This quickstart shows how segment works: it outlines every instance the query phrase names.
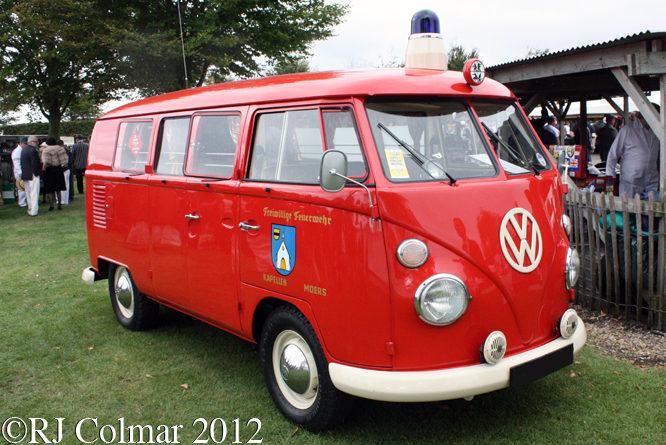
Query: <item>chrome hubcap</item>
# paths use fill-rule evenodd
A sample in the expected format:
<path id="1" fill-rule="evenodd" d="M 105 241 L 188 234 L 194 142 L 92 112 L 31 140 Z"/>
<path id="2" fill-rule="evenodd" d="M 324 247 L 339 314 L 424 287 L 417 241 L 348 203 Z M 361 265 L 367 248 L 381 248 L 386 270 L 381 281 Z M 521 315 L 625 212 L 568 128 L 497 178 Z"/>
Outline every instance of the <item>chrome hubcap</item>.
<path id="1" fill-rule="evenodd" d="M 115 275 L 115 296 L 118 307 L 123 316 L 128 319 L 132 317 L 134 312 L 134 299 L 133 290 L 129 273 L 125 267 L 117 267 Z"/>
<path id="2" fill-rule="evenodd" d="M 280 367 L 282 378 L 288 387 L 298 394 L 304 394 L 308 389 L 310 378 L 310 370 L 304 353 L 298 347 L 293 344 L 289 344 L 283 351 L 280 363 Z"/>
<path id="3" fill-rule="evenodd" d="M 318 386 L 318 377 L 316 364 L 311 350 L 306 341 L 295 331 L 288 330 L 280 333 L 276 338 L 273 349 L 272 360 L 275 377 L 281 392 L 290 404 L 299 409 L 306 409 L 313 405 L 316 399 Z"/>

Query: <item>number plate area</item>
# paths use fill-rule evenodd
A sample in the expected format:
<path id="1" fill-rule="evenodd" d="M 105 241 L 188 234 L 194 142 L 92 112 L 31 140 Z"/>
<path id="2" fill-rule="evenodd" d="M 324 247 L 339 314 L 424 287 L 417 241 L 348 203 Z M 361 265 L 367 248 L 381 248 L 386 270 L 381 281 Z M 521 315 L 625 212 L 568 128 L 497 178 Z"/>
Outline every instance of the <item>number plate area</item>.
<path id="1" fill-rule="evenodd" d="M 573 363 L 574 349 L 572 344 L 546 355 L 520 365 L 510 368 L 510 388 L 517 388 L 526 385 L 544 377 Z"/>

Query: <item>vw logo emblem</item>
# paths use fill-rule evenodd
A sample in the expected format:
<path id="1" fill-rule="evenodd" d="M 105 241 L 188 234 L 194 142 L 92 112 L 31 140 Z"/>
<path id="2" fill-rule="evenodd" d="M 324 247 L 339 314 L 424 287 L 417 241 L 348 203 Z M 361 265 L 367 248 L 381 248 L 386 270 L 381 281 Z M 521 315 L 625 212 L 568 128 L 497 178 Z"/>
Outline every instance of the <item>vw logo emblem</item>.
<path id="1" fill-rule="evenodd" d="M 541 259 L 543 251 L 542 239 L 539 227 L 535 219 L 531 213 L 524 209 L 520 208 L 515 208 L 508 212 L 505 216 L 501 224 L 500 231 L 500 242 L 503 253 L 508 263 L 516 270 L 522 273 L 528 273 L 536 269 Z"/>
<path id="2" fill-rule="evenodd" d="M 282 363 L 280 367 L 281 374 L 282 376 L 285 381 L 289 380 L 289 376 L 290 374 L 289 369 L 285 363 Z"/>

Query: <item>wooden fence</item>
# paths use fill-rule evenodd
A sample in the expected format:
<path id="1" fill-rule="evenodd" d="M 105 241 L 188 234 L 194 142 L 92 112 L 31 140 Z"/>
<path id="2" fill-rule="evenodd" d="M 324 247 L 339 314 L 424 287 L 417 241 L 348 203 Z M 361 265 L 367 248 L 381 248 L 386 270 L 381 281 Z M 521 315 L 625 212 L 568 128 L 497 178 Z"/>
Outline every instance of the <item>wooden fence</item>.
<path id="1" fill-rule="evenodd" d="M 581 275 L 575 289 L 577 303 L 589 309 L 602 311 L 646 324 L 652 329 L 666 331 L 666 319 L 664 282 L 666 277 L 664 264 L 666 243 L 664 228 L 664 204 L 657 202 L 651 193 L 649 200 L 641 200 L 638 196 L 632 199 L 604 194 L 584 192 L 570 186 L 570 192 L 565 198 L 565 206 L 572 223 L 570 241 L 577 249 L 581 259 Z"/>

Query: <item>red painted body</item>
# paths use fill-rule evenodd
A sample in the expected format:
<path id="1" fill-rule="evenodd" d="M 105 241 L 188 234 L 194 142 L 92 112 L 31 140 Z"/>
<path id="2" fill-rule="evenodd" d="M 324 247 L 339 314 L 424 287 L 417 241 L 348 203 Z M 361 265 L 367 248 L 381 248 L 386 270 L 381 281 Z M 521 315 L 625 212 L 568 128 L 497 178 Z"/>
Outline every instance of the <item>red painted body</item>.
<path id="1" fill-rule="evenodd" d="M 252 341 L 259 341 L 253 328 L 261 301 L 283 301 L 297 306 L 314 327 L 329 362 L 396 371 L 441 369 L 479 364 L 479 347 L 491 332 L 499 330 L 506 334 L 509 356 L 537 347 L 557 338 L 556 321 L 568 308 L 569 297 L 564 278 L 565 257 L 569 244 L 562 225 L 562 185 L 555 167 L 536 175 L 509 176 L 502 169 L 492 178 L 458 180 L 452 187 L 446 181 L 398 184 L 385 178 L 366 113 L 365 100 L 384 96 L 480 98 L 516 103 L 516 99 L 507 88 L 489 79 L 474 88 L 465 82 L 461 73 L 420 70 L 389 69 L 353 72 L 333 72 L 280 76 L 193 89 L 151 98 L 118 108 L 99 119 L 93 132 L 87 172 L 87 223 L 91 265 L 104 277 L 106 261 L 127 266 L 140 290 L 151 298 Z M 366 190 L 347 186 L 337 193 L 328 193 L 319 186 L 247 180 L 249 159 L 257 113 L 292 107 L 311 108 L 346 107 L 353 112 L 368 171 L 365 180 L 380 216 L 372 219 Z M 213 111 L 240 114 L 237 155 L 231 179 L 215 180 L 189 175 L 169 176 L 152 173 L 161 122 L 167 116 L 186 116 Z M 432 274 L 450 273 L 463 279 L 473 297 L 464 316 L 449 326 L 434 326 L 421 321 L 413 306 L 416 288 Z M 500 248 L 499 226 L 507 212 L 517 207 L 529 210 L 539 224 L 543 239 L 543 257 L 537 269 L 528 274 L 516 272 L 505 259 Z M 120 123 L 139 119 L 153 121 L 148 150 L 148 165 L 145 171 L 122 171 L 112 168 Z M 285 224 L 297 228 L 296 262 L 292 273 L 282 278 L 272 265 L 270 232 L 271 224 Z M 431 255 L 423 266 L 409 270 L 396 260 L 396 247 L 408 237 L 425 241 Z M 238 228 L 242 221 L 261 229 L 247 232 Z"/>

